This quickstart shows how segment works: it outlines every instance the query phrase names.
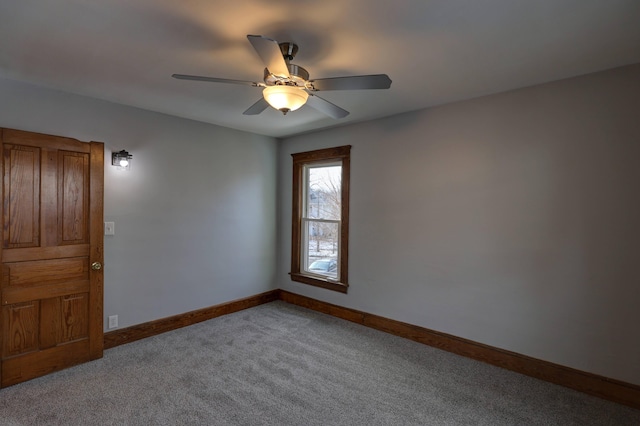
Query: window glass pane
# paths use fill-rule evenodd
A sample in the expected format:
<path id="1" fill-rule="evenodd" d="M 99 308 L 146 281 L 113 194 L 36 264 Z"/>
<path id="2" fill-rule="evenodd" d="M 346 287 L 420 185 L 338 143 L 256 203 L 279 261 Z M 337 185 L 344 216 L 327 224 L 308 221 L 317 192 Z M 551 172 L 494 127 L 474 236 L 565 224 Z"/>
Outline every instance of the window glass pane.
<path id="1" fill-rule="evenodd" d="M 305 232 L 307 248 L 304 261 L 305 269 L 308 272 L 334 278 L 338 277 L 339 223 L 309 220 L 305 222 L 306 226 Z"/>
<path id="2" fill-rule="evenodd" d="M 332 164 L 327 166 L 316 166 L 307 168 L 307 176 L 306 189 L 307 193 L 306 206 L 306 217 L 312 219 L 321 219 L 340 220 L 341 210 L 341 175 L 342 169 L 341 165 Z"/>

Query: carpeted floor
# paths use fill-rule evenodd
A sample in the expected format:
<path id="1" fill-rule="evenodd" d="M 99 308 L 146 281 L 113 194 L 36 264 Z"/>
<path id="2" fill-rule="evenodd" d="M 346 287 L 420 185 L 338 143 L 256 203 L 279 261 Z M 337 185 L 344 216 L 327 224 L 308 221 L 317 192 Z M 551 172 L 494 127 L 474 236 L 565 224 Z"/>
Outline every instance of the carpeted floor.
<path id="1" fill-rule="evenodd" d="M 109 350 L 102 359 L 12 387 L 0 390 L 0 425 L 394 425 L 640 425 L 640 411 L 461 357 L 410 341 L 278 301 Z"/>

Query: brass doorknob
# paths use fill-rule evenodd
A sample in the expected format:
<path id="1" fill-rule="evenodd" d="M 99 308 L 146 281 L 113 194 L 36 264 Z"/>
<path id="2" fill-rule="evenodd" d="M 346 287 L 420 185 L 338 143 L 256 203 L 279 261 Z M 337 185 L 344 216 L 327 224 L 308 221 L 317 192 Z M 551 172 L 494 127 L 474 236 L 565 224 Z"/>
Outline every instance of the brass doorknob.
<path id="1" fill-rule="evenodd" d="M 96 271 L 101 269 L 102 267 L 101 263 L 99 262 L 93 262 L 91 266 L 92 270 L 96 270 Z"/>

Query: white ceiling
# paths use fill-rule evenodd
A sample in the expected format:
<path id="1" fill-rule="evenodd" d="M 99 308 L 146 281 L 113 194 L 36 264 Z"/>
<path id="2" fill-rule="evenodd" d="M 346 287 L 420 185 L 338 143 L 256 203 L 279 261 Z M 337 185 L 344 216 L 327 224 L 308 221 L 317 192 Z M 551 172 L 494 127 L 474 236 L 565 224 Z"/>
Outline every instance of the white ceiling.
<path id="1" fill-rule="evenodd" d="M 0 76 L 141 108 L 271 136 L 281 137 L 356 121 L 368 120 L 441 104 L 640 62 L 640 0 L 180 0 L 0 0 Z M 321 96 L 351 112 L 348 117 L 336 121 L 307 106 L 285 116 L 270 108 L 258 116 L 245 116 L 241 113 L 261 97 L 261 89 L 247 86 L 175 80 L 172 73 L 191 74 L 261 82 L 264 66 L 245 35 L 263 34 L 279 41 L 294 41 L 301 49 L 293 62 L 306 68 L 313 78 L 385 73 L 393 80 L 390 90 L 318 92 Z"/>

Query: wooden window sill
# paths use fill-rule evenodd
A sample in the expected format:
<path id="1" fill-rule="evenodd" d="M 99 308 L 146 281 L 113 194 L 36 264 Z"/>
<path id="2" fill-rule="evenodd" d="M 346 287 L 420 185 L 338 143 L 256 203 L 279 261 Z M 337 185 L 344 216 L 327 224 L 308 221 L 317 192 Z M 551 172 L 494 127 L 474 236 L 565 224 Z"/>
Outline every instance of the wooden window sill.
<path id="1" fill-rule="evenodd" d="M 348 284 L 343 283 L 336 281 L 326 279 L 322 279 L 317 277 L 296 273 L 290 273 L 290 275 L 292 280 L 310 285 L 319 287 L 340 292 L 347 294 Z"/>

